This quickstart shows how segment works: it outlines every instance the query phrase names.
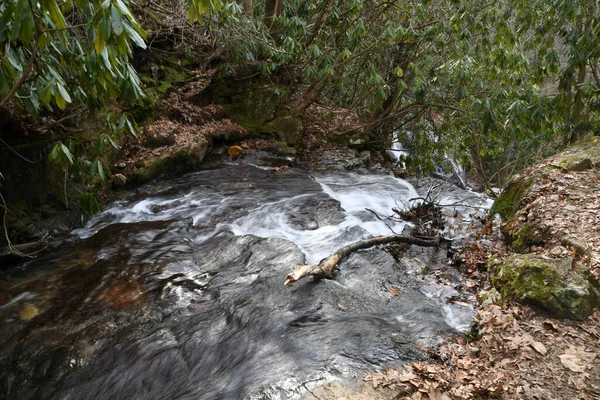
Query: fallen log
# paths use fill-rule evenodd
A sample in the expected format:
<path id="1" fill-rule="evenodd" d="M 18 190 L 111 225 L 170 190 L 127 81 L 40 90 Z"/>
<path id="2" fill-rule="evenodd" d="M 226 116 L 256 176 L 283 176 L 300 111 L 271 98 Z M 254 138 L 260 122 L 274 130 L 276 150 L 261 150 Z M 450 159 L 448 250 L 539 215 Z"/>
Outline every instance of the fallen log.
<path id="1" fill-rule="evenodd" d="M 395 242 L 399 242 L 426 247 L 435 247 L 440 245 L 444 242 L 448 242 L 448 240 L 440 237 L 427 239 L 404 235 L 393 235 L 389 236 L 380 236 L 359 241 L 341 248 L 331 255 L 321 260 L 318 265 L 301 265 L 295 266 L 293 272 L 287 275 L 284 285 L 288 287 L 293 286 L 296 282 L 305 277 L 312 276 L 317 279 L 326 278 L 331 278 L 333 271 L 339 262 L 355 251 L 368 248 L 373 246 Z"/>

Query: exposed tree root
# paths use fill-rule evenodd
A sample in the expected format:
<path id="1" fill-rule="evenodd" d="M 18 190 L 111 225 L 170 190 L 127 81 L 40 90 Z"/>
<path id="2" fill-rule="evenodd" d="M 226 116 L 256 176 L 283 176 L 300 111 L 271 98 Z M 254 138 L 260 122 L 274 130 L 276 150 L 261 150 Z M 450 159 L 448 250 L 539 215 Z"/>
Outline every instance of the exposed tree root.
<path id="1" fill-rule="evenodd" d="M 421 238 L 404 235 L 392 235 L 390 236 L 381 236 L 367 239 L 351 244 L 340 249 L 328 257 L 321 260 L 317 266 L 313 265 L 301 265 L 294 267 L 294 271 L 287 275 L 284 285 L 288 287 L 293 286 L 296 282 L 305 277 L 312 276 L 318 279 L 325 278 L 331 278 L 333 271 L 337 264 L 353 252 L 361 249 L 365 249 L 377 245 L 395 242 L 399 242 L 426 247 L 435 247 L 440 245 L 445 239 L 439 237 L 435 238 Z"/>

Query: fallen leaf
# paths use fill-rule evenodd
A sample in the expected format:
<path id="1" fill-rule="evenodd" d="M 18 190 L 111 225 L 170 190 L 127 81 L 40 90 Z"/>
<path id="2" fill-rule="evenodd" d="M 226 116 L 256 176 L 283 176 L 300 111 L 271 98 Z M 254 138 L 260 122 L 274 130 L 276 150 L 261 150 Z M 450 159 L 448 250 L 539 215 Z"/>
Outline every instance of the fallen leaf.
<path id="1" fill-rule="evenodd" d="M 540 342 L 535 341 L 531 343 L 531 346 L 539 353 L 543 355 L 545 355 L 547 354 L 547 350 L 545 346 Z"/>
<path id="2" fill-rule="evenodd" d="M 36 316 L 38 315 L 39 311 L 35 306 L 27 306 L 20 311 L 19 313 L 19 317 L 23 320 L 28 321 L 32 319 Z"/>
<path id="3" fill-rule="evenodd" d="M 397 289 L 393 288 L 391 288 L 389 289 L 391 293 L 395 295 L 399 295 L 400 293 Z"/>
<path id="4" fill-rule="evenodd" d="M 543 320 L 543 327 L 547 329 L 551 329 L 557 332 L 559 331 L 558 326 L 553 322 L 549 320 L 545 320 L 544 322 Z"/>
<path id="5" fill-rule="evenodd" d="M 584 371 L 585 367 L 579 364 L 581 362 L 580 358 L 575 355 L 571 354 L 564 354 L 559 356 L 561 362 L 563 366 L 574 372 L 575 372 L 579 373 Z"/>

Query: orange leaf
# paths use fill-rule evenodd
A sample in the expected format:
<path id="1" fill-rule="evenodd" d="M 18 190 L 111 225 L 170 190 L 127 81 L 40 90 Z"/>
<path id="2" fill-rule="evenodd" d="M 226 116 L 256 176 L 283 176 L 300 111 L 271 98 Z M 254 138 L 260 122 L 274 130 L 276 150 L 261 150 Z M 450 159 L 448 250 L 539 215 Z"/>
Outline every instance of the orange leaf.
<path id="1" fill-rule="evenodd" d="M 399 295 L 400 293 L 397 289 L 393 288 L 390 288 L 390 292 L 395 295 Z"/>

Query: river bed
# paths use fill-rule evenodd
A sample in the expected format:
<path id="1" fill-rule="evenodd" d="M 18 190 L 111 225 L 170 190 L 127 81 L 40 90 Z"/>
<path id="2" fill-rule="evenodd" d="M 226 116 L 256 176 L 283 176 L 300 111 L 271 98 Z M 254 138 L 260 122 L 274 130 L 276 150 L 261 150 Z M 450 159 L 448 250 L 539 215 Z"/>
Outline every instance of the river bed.
<path id="1" fill-rule="evenodd" d="M 364 371 L 400 365 L 426 356 L 416 346 L 435 342 L 441 334 L 467 330 L 474 310 L 446 301 L 451 297 L 470 295 L 424 279 L 426 270 L 439 267 L 440 257 L 430 250 L 412 248 L 399 260 L 376 248 L 357 252 L 341 263 L 333 280 L 303 281 L 291 288 L 283 287 L 284 278 L 296 264 L 315 263 L 344 245 L 372 236 L 404 231 L 406 221 L 378 219 L 390 215 L 392 208 L 404 209 L 429 190 L 423 180 L 418 185 L 387 175 L 360 175 L 351 173 L 311 174 L 297 168 L 273 169 L 248 165 L 223 164 L 176 179 L 147 185 L 103 211 L 58 248 L 40 257 L 0 273 L 0 399 L 278 399 L 301 398 L 312 388 L 333 381 L 358 381 Z M 437 194 L 454 216 L 469 224 L 470 205 L 483 213 L 490 202 L 475 193 L 446 185 Z"/>

